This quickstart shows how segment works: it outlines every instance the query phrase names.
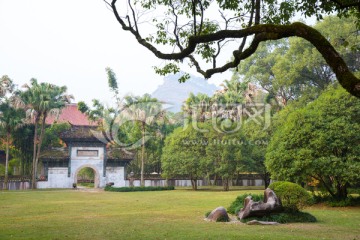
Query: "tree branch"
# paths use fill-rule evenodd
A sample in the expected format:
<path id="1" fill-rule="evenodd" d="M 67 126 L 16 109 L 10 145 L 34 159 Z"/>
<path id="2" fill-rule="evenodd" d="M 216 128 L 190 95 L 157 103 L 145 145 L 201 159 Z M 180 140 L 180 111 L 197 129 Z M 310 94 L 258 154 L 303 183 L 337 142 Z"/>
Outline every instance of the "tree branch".
<path id="1" fill-rule="evenodd" d="M 210 69 L 203 71 L 199 66 L 198 72 L 202 74 L 205 78 L 210 78 L 213 74 L 223 72 L 231 68 L 237 67 L 241 60 L 245 59 L 255 52 L 260 42 L 271 40 L 276 40 L 295 36 L 300 37 L 310 42 L 320 53 L 334 72 L 340 84 L 350 93 L 355 96 L 360 97 L 360 79 L 355 77 L 339 54 L 324 36 L 319 32 L 313 28 L 302 23 L 297 22 L 289 25 L 261 24 L 238 30 L 221 30 L 213 33 L 188 37 L 188 45 L 178 52 L 172 53 L 164 53 L 160 51 L 152 44 L 141 38 L 140 34 L 132 26 L 127 26 L 123 20 L 119 15 L 115 5 L 117 0 L 113 0 L 111 4 L 113 10 L 116 18 L 124 30 L 131 32 L 134 35 L 138 42 L 152 52 L 158 58 L 166 60 L 181 60 L 190 56 L 195 50 L 197 45 L 203 43 L 208 43 L 225 39 L 240 39 L 248 36 L 255 35 L 254 39 L 249 47 L 245 51 L 241 52 L 237 50 L 233 52 L 234 60 L 218 68 Z"/>
<path id="2" fill-rule="evenodd" d="M 360 7 L 360 2 L 359 0 L 355 0 L 351 2 L 347 2 L 345 3 L 344 1 L 338 0 L 331 0 L 331 2 L 333 2 L 339 6 L 339 8 L 345 9 L 347 8 L 356 7 Z"/>

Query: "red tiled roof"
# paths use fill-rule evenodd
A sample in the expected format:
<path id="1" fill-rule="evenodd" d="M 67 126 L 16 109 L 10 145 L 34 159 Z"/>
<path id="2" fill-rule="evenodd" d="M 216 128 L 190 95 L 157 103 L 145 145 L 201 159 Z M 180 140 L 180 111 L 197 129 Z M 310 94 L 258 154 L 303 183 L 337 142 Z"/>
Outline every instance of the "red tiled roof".
<path id="1" fill-rule="evenodd" d="M 46 120 L 46 124 L 51 124 L 55 122 L 55 121 L 59 123 L 67 122 L 71 124 L 71 125 L 80 126 L 97 126 L 97 123 L 90 120 L 88 118 L 85 114 L 78 110 L 77 104 L 67 104 L 61 111 L 58 117 L 54 116 L 48 116 Z"/>

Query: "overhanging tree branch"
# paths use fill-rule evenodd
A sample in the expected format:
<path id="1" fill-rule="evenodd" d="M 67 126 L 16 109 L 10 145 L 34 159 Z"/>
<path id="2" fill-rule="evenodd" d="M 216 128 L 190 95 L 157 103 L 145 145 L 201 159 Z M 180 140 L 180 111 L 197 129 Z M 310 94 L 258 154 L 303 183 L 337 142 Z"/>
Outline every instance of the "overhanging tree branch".
<path id="1" fill-rule="evenodd" d="M 302 23 L 296 22 L 288 25 L 272 24 L 263 24 L 259 23 L 259 8 L 258 4 L 260 1 L 256 0 L 255 5 L 255 25 L 239 30 L 231 30 L 227 29 L 205 34 L 200 34 L 189 36 L 186 46 L 179 45 L 180 41 L 177 38 L 177 44 L 179 48 L 177 52 L 167 53 L 162 52 L 153 44 L 140 36 L 136 24 L 135 29 L 131 25 L 127 25 L 120 16 L 115 5 L 118 0 L 112 0 L 111 4 L 115 17 L 125 31 L 131 32 L 135 37 L 139 44 L 151 51 L 154 55 L 160 59 L 167 60 L 178 60 L 182 61 L 185 58 L 189 58 L 195 66 L 198 72 L 202 74 L 205 78 L 209 78 L 214 74 L 223 72 L 231 68 L 236 68 L 240 62 L 253 54 L 261 42 L 291 37 L 300 37 L 310 42 L 320 53 L 334 72 L 338 80 L 343 87 L 354 96 L 360 97 L 360 80 L 351 72 L 343 59 L 326 38 L 319 32 L 315 29 Z M 237 50 L 233 51 L 233 60 L 220 67 L 203 70 L 192 54 L 195 52 L 196 48 L 199 44 L 216 42 L 225 39 L 243 39 L 250 36 L 255 36 L 250 45 L 246 50 L 242 51 Z M 193 1 L 195 8 L 197 1 Z"/>

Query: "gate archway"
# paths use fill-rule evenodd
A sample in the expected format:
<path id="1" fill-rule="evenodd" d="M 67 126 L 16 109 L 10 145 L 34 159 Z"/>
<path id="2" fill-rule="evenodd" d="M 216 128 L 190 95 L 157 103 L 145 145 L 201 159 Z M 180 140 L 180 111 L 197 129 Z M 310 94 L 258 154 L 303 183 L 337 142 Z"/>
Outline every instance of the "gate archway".
<path id="1" fill-rule="evenodd" d="M 74 183 L 78 184 L 78 175 L 81 170 L 85 168 L 91 168 L 94 172 L 94 188 L 99 188 L 100 180 L 100 175 L 96 167 L 92 165 L 88 164 L 87 164 L 80 166 L 76 171 L 74 177 Z"/>

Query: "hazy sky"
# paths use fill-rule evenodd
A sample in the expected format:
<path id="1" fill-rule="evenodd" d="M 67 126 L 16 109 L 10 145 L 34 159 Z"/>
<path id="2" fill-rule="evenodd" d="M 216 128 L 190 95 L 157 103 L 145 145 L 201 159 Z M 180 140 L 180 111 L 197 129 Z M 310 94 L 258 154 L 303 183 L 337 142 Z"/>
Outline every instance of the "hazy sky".
<path id="1" fill-rule="evenodd" d="M 153 92 L 162 81 L 163 77 L 154 74 L 153 66 L 161 66 L 164 62 L 158 59 L 147 50 L 139 45 L 130 33 L 122 31 L 113 14 L 101 0 L 0 0 L 0 76 L 7 74 L 16 83 L 21 86 L 32 78 L 36 78 L 41 82 L 49 82 L 58 85 L 66 85 L 69 93 L 75 95 L 75 102 L 82 101 L 90 102 L 91 99 L 96 98 L 106 102 L 110 100 L 110 94 L 108 90 L 105 67 L 109 66 L 116 72 L 119 82 L 120 94 L 132 93 L 136 95 Z M 211 80 L 223 79 L 226 78 L 220 75 Z"/>

